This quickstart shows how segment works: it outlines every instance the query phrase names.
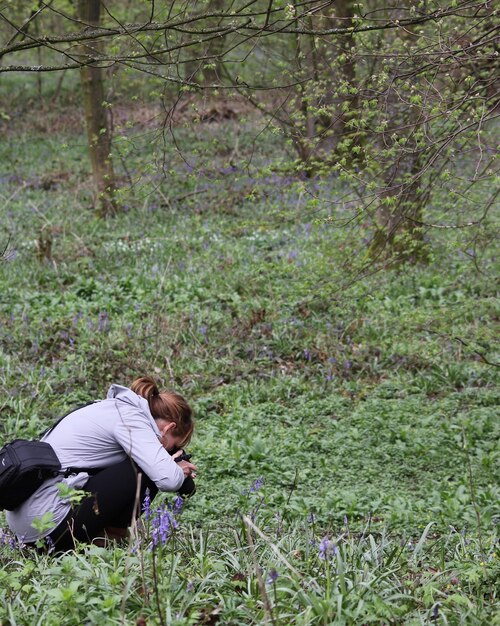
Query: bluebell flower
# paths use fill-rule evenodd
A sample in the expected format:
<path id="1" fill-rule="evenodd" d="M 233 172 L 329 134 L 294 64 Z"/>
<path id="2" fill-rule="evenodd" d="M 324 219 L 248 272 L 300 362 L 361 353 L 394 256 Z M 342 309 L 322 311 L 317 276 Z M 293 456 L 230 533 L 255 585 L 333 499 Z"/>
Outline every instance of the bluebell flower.
<path id="1" fill-rule="evenodd" d="M 250 488 L 250 492 L 255 492 L 259 490 L 262 486 L 264 482 L 264 478 L 262 477 L 258 477 L 260 478 L 256 479 Z"/>
<path id="2" fill-rule="evenodd" d="M 108 315 L 106 311 L 104 311 L 99 313 L 99 320 L 98 329 L 100 332 L 104 332 L 107 328 L 109 324 L 108 317 Z"/>
<path id="3" fill-rule="evenodd" d="M 331 560 L 335 555 L 337 551 L 337 547 L 334 542 L 330 540 L 325 536 L 321 541 L 319 545 L 318 551 L 318 555 L 321 560 Z"/>
<path id="4" fill-rule="evenodd" d="M 160 544 L 164 545 L 170 538 L 175 530 L 178 528 L 178 524 L 173 514 L 164 506 L 159 506 L 152 520 L 152 549 Z"/>
<path id="5" fill-rule="evenodd" d="M 46 536 L 48 537 L 45 537 L 45 542 L 48 552 L 51 553 L 55 550 L 55 545 L 53 540 L 50 536 Z"/>
<path id="6" fill-rule="evenodd" d="M 147 522 L 151 517 L 152 513 L 151 512 L 151 502 L 150 493 L 149 489 L 146 489 L 145 494 L 145 496 L 142 505 L 142 510 L 144 514 L 144 516 Z"/>
<path id="7" fill-rule="evenodd" d="M 269 572 L 267 580 L 266 579 L 267 584 L 274 584 L 279 576 L 279 574 L 276 569 L 272 568 Z"/>
<path id="8" fill-rule="evenodd" d="M 172 511 L 174 515 L 178 515 L 181 511 L 184 503 L 183 497 L 178 496 L 174 499 L 172 507 Z"/>

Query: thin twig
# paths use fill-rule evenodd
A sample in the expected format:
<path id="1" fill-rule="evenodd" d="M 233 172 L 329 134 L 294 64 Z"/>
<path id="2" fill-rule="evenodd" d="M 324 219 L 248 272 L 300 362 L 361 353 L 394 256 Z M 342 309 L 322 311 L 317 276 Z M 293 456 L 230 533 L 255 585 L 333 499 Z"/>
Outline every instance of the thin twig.
<path id="1" fill-rule="evenodd" d="M 275 624 L 272 609 L 262 576 L 256 555 L 255 548 L 249 525 L 246 525 L 247 538 L 250 549 L 259 586 L 263 602 L 265 623 L 267 624 L 269 617 L 274 626 Z"/>

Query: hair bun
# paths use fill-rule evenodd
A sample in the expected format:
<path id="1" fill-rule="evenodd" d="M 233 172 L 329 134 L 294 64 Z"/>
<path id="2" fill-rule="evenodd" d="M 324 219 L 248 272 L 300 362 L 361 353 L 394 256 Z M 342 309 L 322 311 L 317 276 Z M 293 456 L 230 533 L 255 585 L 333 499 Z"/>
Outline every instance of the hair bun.
<path id="1" fill-rule="evenodd" d="M 131 390 L 137 394 L 145 398 L 149 402 L 152 397 L 159 396 L 160 393 L 156 383 L 151 377 L 142 377 L 135 380 L 134 381 L 131 386 Z"/>

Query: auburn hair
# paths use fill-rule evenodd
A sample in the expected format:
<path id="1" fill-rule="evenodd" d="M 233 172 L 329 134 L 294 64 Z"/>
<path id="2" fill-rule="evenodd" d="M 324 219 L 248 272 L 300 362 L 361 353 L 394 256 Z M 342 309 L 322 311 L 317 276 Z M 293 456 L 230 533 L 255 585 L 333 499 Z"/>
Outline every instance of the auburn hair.
<path id="1" fill-rule="evenodd" d="M 182 445 L 187 444 L 191 438 L 194 428 L 194 421 L 192 415 L 192 409 L 185 399 L 179 394 L 173 391 L 164 390 L 160 391 L 157 386 L 156 382 L 150 377 L 141 377 L 133 381 L 131 386 L 131 390 L 148 401 L 149 406 L 152 416 L 156 419 L 162 419 L 168 422 L 174 422 L 176 426 L 172 434 L 183 438 Z"/>

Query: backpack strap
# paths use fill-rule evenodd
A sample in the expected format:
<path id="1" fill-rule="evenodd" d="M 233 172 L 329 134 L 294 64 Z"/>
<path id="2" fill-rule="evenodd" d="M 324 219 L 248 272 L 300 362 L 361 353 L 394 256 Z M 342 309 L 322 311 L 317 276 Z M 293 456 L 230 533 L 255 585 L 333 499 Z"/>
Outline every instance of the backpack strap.
<path id="1" fill-rule="evenodd" d="M 66 478 L 73 474 L 86 473 L 92 476 L 105 468 L 106 467 L 96 468 L 87 468 L 71 467 L 67 467 L 62 473 L 65 478 Z"/>

